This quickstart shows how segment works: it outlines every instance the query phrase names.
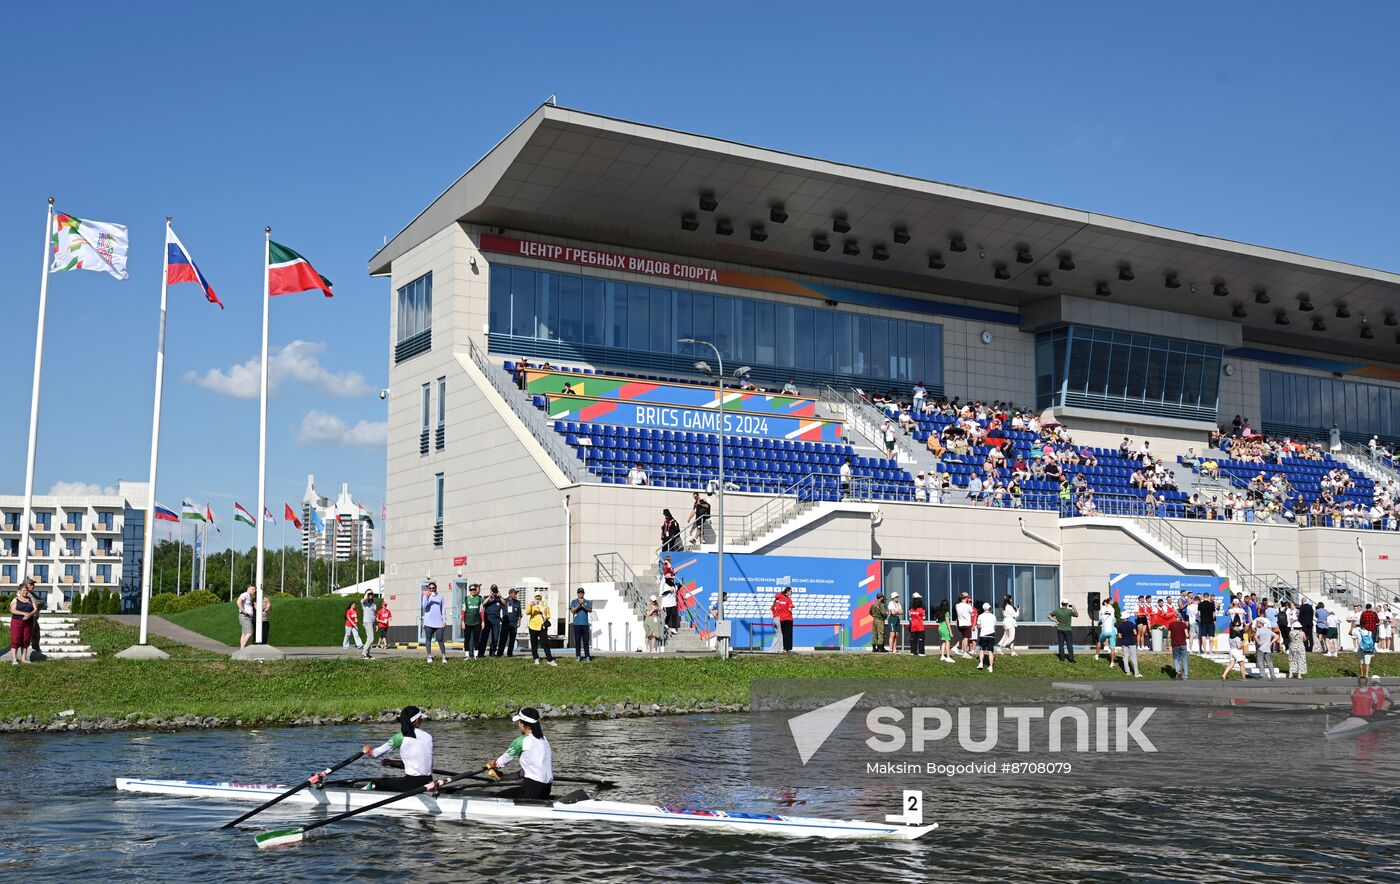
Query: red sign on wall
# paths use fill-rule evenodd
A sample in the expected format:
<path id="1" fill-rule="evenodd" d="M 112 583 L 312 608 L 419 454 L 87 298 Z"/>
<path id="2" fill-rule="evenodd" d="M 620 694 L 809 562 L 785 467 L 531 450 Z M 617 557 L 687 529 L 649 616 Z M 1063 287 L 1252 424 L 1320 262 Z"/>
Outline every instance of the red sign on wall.
<path id="1" fill-rule="evenodd" d="M 457 556 L 453 558 L 453 567 L 460 567 L 465 566 L 468 562 L 468 556 Z"/>

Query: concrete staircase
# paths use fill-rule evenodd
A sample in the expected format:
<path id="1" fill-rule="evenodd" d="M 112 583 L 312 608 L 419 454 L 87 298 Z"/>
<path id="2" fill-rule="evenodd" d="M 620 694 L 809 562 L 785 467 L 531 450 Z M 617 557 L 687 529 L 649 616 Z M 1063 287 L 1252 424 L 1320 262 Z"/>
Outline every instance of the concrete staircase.
<path id="1" fill-rule="evenodd" d="M 43 657 L 57 660 L 93 658 L 95 654 L 87 644 L 82 643 L 75 618 L 67 615 L 57 615 L 41 614 L 38 622 L 40 633 L 40 652 Z M 8 651 L 0 660 L 6 662 L 11 658 Z"/>
<path id="2" fill-rule="evenodd" d="M 1246 654 L 1245 673 L 1247 678 L 1254 679 L 1265 678 L 1263 671 L 1256 665 L 1252 654 Z M 1223 667 L 1228 665 L 1230 659 L 1228 653 L 1213 653 L 1199 655 Z M 1273 678 L 1278 679 L 1286 678 L 1286 671 L 1273 666 Z M 1279 654 L 1277 652 L 1273 655 L 1277 658 Z M 1231 677 L 1235 677 L 1232 672 Z"/>

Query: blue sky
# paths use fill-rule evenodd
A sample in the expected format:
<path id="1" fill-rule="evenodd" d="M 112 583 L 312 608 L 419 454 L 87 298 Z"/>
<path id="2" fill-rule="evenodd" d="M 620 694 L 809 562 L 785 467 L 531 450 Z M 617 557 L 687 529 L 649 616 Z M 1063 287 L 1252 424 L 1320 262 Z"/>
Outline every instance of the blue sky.
<path id="1" fill-rule="evenodd" d="M 325 493 L 345 482 L 375 511 L 384 497 L 383 405 L 377 395 L 387 376 L 388 282 L 366 276 L 368 256 L 552 92 L 566 106 L 1389 269 L 1400 269 L 1395 206 L 1400 205 L 1400 65 L 1393 54 L 1400 6 L 1356 2 L 1320 13 L 1316 4 L 931 3 L 607 4 L 188 4 L 180 9 L 137 1 L 93 16 L 24 3 L 8 11 L 0 43 L 0 105 L 7 133 L 0 143 L 0 284 L 7 321 L 0 492 L 21 492 L 45 201 L 52 192 L 64 212 L 130 226 L 130 280 L 75 272 L 52 277 L 36 487 L 146 478 L 163 219 L 166 214 L 228 307 L 221 313 L 188 284 L 171 290 L 159 498 L 169 506 L 186 496 L 211 501 L 229 523 L 232 499 L 255 505 L 257 405 L 238 368 L 258 355 L 263 225 L 336 283 L 333 301 L 313 293 L 274 299 L 271 339 L 281 378 L 270 408 L 268 494 L 274 510 L 299 498 L 309 471 Z"/>

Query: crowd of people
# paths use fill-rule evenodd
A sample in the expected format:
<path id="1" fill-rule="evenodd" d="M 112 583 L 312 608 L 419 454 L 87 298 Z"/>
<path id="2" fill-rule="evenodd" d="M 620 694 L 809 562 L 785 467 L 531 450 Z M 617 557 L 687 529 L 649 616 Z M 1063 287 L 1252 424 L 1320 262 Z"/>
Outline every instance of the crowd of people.
<path id="1" fill-rule="evenodd" d="M 529 601 L 522 604 L 517 589 L 511 588 L 503 596 L 495 583 L 482 595 L 483 584 L 470 584 L 461 606 L 460 619 L 463 638 L 463 660 L 470 660 L 488 657 L 514 657 L 520 625 L 524 623 L 528 631 L 531 656 L 535 664 L 556 665 L 548 637 L 551 626 L 551 610 L 542 593 L 535 593 Z M 435 582 L 430 581 L 424 591 L 421 606 L 426 656 L 428 663 L 433 662 L 433 644 L 437 644 L 442 664 L 447 662 L 446 635 L 447 623 L 446 606 Z M 580 587 L 577 601 L 571 602 L 570 611 L 575 627 L 576 649 L 579 659 L 592 660 L 588 627 L 591 623 L 592 605 L 584 599 L 584 590 Z M 583 629 L 578 626 L 581 614 Z"/>

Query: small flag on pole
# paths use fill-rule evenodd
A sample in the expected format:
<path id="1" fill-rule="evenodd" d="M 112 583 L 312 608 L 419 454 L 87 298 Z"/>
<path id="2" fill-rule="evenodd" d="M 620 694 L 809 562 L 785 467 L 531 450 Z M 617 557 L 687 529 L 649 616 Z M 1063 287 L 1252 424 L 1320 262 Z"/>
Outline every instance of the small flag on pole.
<path id="1" fill-rule="evenodd" d="M 370 515 L 366 508 L 361 504 L 357 504 L 359 521 L 363 522 L 368 524 L 369 528 L 374 528 L 374 524 Z"/>
<path id="2" fill-rule="evenodd" d="M 186 499 L 182 500 L 182 515 L 184 519 L 203 522 L 207 521 L 203 510 L 196 504 Z"/>
<path id="3" fill-rule="evenodd" d="M 269 241 L 268 250 L 268 294 L 272 296 L 295 293 L 311 290 L 321 290 L 326 297 L 333 297 L 331 282 L 315 270 L 303 256 L 291 249 L 278 243 Z"/>
<path id="4" fill-rule="evenodd" d="M 285 509 L 285 514 L 284 518 L 288 521 L 298 530 L 302 530 L 302 523 L 290 506 L 290 504 L 284 503 Z"/>
<path id="5" fill-rule="evenodd" d="M 129 278 L 126 268 L 128 247 L 127 228 L 122 225 L 80 219 L 64 213 L 54 215 L 54 226 L 51 236 L 51 259 L 50 272 L 63 272 L 73 270 L 89 270 L 105 272 L 120 280 Z"/>
<path id="6" fill-rule="evenodd" d="M 208 302 L 224 307 L 210 285 L 172 229 L 167 226 L 167 241 L 166 278 L 167 284 L 194 282 L 200 286 Z"/>
<path id="7" fill-rule="evenodd" d="M 254 520 L 248 510 L 239 503 L 235 501 L 235 521 L 244 523 L 252 528 L 255 524 Z"/>
<path id="8" fill-rule="evenodd" d="M 310 516 L 313 530 L 319 534 L 324 534 L 326 527 L 324 522 L 318 510 L 313 506 L 310 511 Z"/>
<path id="9" fill-rule="evenodd" d="M 264 521 L 275 526 L 276 522 L 275 518 L 271 512 L 267 507 L 264 507 Z"/>
<path id="10" fill-rule="evenodd" d="M 157 502 L 155 505 L 154 516 L 155 520 L 175 522 L 179 523 L 179 516 L 172 510 Z"/>

